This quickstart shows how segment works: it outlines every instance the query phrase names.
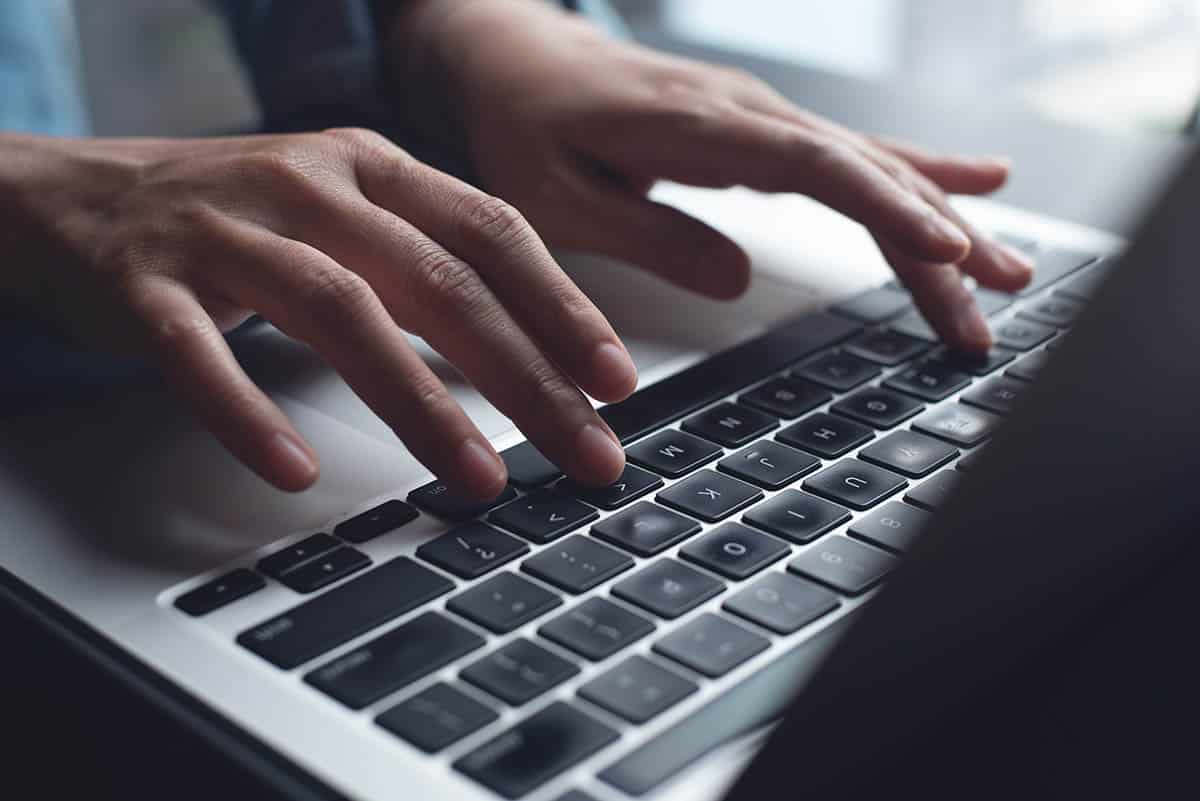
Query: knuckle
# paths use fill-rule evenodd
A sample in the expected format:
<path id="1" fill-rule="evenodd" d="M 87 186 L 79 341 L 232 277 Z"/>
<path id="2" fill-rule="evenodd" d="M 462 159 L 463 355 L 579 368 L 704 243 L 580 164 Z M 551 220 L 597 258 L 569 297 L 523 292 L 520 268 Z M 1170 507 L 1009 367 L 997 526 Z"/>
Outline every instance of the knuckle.
<path id="1" fill-rule="evenodd" d="M 472 269 L 465 263 L 439 247 L 431 244 L 418 255 L 415 267 L 417 282 L 425 299 L 438 306 L 448 305 L 458 311 L 469 312 L 478 306 L 484 293 L 484 286 Z"/>
<path id="2" fill-rule="evenodd" d="M 174 352 L 191 348 L 208 340 L 212 335 L 213 327 L 210 320 L 199 316 L 175 315 L 156 320 L 150 326 L 150 335 L 155 346 L 160 350 Z"/>
<path id="3" fill-rule="evenodd" d="M 303 304 L 305 311 L 318 321 L 324 323 L 335 332 L 340 329 L 357 327 L 374 309 L 377 300 L 369 284 L 358 275 L 342 268 L 328 265 L 314 266 L 307 267 L 308 279 L 307 296 Z"/>
<path id="4" fill-rule="evenodd" d="M 515 207 L 496 197 L 484 194 L 470 193 L 461 198 L 457 205 L 457 217 L 462 234 L 488 244 L 506 246 L 525 236 L 529 229 L 527 222 L 523 216 Z"/>
<path id="5" fill-rule="evenodd" d="M 578 399 L 578 390 L 548 361 L 539 359 L 528 367 L 522 383 L 532 402 L 543 408 L 547 404 L 551 407 L 564 405 Z"/>
<path id="6" fill-rule="evenodd" d="M 359 127 L 338 127 L 327 129 L 321 132 L 322 136 L 335 142 L 355 148 L 367 150 L 379 150 L 391 148 L 393 143 L 377 131 Z"/>

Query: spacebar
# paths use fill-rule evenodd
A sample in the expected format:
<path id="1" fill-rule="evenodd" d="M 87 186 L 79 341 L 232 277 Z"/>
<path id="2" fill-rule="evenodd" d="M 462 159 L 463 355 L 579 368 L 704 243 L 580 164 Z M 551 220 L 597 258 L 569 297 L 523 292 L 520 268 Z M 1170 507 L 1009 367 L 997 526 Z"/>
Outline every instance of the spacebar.
<path id="1" fill-rule="evenodd" d="M 666 731 L 644 744 L 600 773 L 600 779 L 629 795 L 640 796 L 650 791 L 707 753 L 783 716 L 801 683 L 812 673 L 856 615 L 844 616 Z"/>

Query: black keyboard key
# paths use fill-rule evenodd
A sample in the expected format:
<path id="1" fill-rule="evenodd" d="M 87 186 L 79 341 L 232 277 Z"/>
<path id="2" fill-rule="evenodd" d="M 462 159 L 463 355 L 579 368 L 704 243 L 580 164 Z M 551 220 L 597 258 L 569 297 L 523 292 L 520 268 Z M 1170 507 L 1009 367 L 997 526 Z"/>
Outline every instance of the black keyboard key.
<path id="1" fill-rule="evenodd" d="M 915 338 L 930 343 L 935 343 L 939 340 L 938 336 L 919 311 L 912 310 L 890 324 L 891 330 L 911 338 Z"/>
<path id="2" fill-rule="evenodd" d="M 655 652 L 708 677 L 715 678 L 725 675 L 731 670 L 769 647 L 769 640 L 715 614 L 705 613 L 657 642 L 652 648 Z"/>
<path id="3" fill-rule="evenodd" d="M 607 518 L 592 528 L 593 535 L 641 556 L 648 556 L 658 553 L 685 538 L 699 531 L 701 527 L 699 523 L 649 502 L 640 502 L 631 507 Z"/>
<path id="4" fill-rule="evenodd" d="M 603 660 L 654 631 L 654 623 L 604 598 L 592 597 L 539 627 L 540 635 L 592 661 Z"/>
<path id="5" fill-rule="evenodd" d="M 985 449 L 979 448 L 964 455 L 955 465 L 955 469 L 966 471 L 974 469 Z"/>
<path id="6" fill-rule="evenodd" d="M 976 287 L 972 293 L 980 313 L 985 317 L 990 317 L 1011 306 L 1015 299 L 1014 295 L 980 287 Z"/>
<path id="7" fill-rule="evenodd" d="M 360 709 L 410 684 L 485 644 L 482 637 L 434 612 L 427 612 L 402 624 L 395 629 L 311 671 L 304 677 L 306 682 L 353 709 Z"/>
<path id="8" fill-rule="evenodd" d="M 1053 295 L 1045 299 L 1029 305 L 1020 311 L 1016 316 L 1058 328 L 1070 327 L 1084 308 L 1082 304 L 1062 296 Z"/>
<path id="9" fill-rule="evenodd" d="M 446 485 L 436 480 L 410 492 L 407 498 L 408 502 L 440 518 L 450 521 L 459 521 L 480 515 L 513 499 L 516 495 L 512 487 L 507 487 L 495 498 L 486 502 L 466 501 L 452 494 Z"/>
<path id="10" fill-rule="evenodd" d="M 402 501 L 393 499 L 386 502 L 337 525 L 334 530 L 334 534 L 346 541 L 357 544 L 363 543 L 403 526 L 419 517 L 417 509 Z"/>
<path id="11" fill-rule="evenodd" d="M 293 609 L 241 633 L 237 638 L 238 643 L 280 668 L 290 669 L 423 604 L 451 590 L 453 582 L 405 557 L 399 557 Z"/>
<path id="12" fill-rule="evenodd" d="M 1011 413 L 1018 399 L 1029 385 L 1025 382 L 1004 376 L 997 376 L 961 395 L 961 401 L 1000 414 L 1007 414 Z"/>
<path id="13" fill-rule="evenodd" d="M 597 518 L 599 513 L 591 507 L 577 500 L 544 490 L 540 490 L 519 498 L 491 512 L 488 520 L 536 543 L 547 543 Z"/>
<path id="14" fill-rule="evenodd" d="M 266 581 L 254 572 L 244 568 L 239 568 L 210 581 L 178 597 L 175 601 L 175 606 L 190 616 L 201 616 L 209 613 L 265 587 Z"/>
<path id="15" fill-rule="evenodd" d="M 633 465 L 627 463 L 621 476 L 615 483 L 604 487 L 588 487 L 567 479 L 556 485 L 556 491 L 572 495 L 581 498 L 594 506 L 607 510 L 616 509 L 654 490 L 663 485 L 663 480 L 659 477 Z"/>
<path id="16" fill-rule="evenodd" d="M 579 668 L 573 663 L 524 638 L 514 640 L 463 669 L 460 674 L 461 678 L 513 706 L 520 706 L 579 673 Z"/>
<path id="17" fill-rule="evenodd" d="M 909 394 L 930 401 L 941 400 L 968 385 L 971 379 L 969 375 L 959 371 L 944 362 L 936 360 L 926 360 L 898 373 L 893 376 L 884 383 L 885 387 Z"/>
<path id="18" fill-rule="evenodd" d="M 840 603 L 838 597 L 827 589 L 799 577 L 772 571 L 726 601 L 722 606 L 725 610 L 779 634 L 790 634 L 837 608 Z"/>
<path id="19" fill-rule="evenodd" d="M 617 732 L 566 703 L 555 702 L 456 761 L 454 768 L 504 797 L 513 799 L 523 796 L 587 758 L 618 738 Z"/>
<path id="20" fill-rule="evenodd" d="M 307 562 L 279 577 L 280 582 L 298 592 L 309 593 L 335 582 L 369 566 L 371 562 L 367 556 L 354 548 L 344 546 Z"/>
<path id="21" fill-rule="evenodd" d="M 634 655 L 580 688 L 578 695 L 594 704 L 635 724 L 644 723 L 697 691 L 696 684 L 639 655 Z"/>
<path id="22" fill-rule="evenodd" d="M 935 510 L 942 507 L 952 495 L 962 477 L 962 473 L 954 470 L 944 470 L 935 474 L 925 481 L 909 490 L 904 497 L 908 501 L 926 509 Z"/>
<path id="23" fill-rule="evenodd" d="M 1035 381 L 1049 362 L 1052 354 L 1046 350 L 1038 350 L 1026 356 L 1005 371 L 1005 375 L 1029 382 Z"/>
<path id="24" fill-rule="evenodd" d="M 256 566 L 258 571 L 278 580 L 287 572 L 314 558 L 328 553 L 339 547 L 341 543 L 329 534 L 318 533 L 297 542 L 259 560 Z"/>
<path id="25" fill-rule="evenodd" d="M 748 407 L 726 402 L 684 420 L 681 426 L 684 430 L 727 447 L 739 447 L 779 425 L 778 421 L 772 416 Z"/>
<path id="26" fill-rule="evenodd" d="M 851 524 L 849 534 L 872 544 L 893 551 L 901 552 L 907 550 L 914 542 L 931 517 L 930 512 L 894 500 L 884 505 Z"/>
<path id="27" fill-rule="evenodd" d="M 872 426 L 883 429 L 890 428 L 920 412 L 924 407 L 920 402 L 886 389 L 871 388 L 860 391 L 833 404 L 830 410 Z"/>
<path id="28" fill-rule="evenodd" d="M 664 558 L 647 566 L 637 573 L 613 586 L 611 594 L 668 619 L 676 618 L 721 592 L 725 587 L 720 581 L 697 571 L 675 560 Z"/>
<path id="29" fill-rule="evenodd" d="M 867 324 L 876 324 L 896 317 L 908 310 L 912 304 L 911 296 L 907 292 L 886 287 L 882 287 L 864 292 L 829 308 L 830 310 Z"/>
<path id="30" fill-rule="evenodd" d="M 855 355 L 886 366 L 895 366 L 918 356 L 930 348 L 926 342 L 889 330 L 871 330 L 848 342 L 844 349 Z"/>
<path id="31" fill-rule="evenodd" d="M 741 403 L 766 411 L 779 417 L 790 419 L 797 417 L 831 400 L 833 395 L 827 390 L 809 382 L 791 378 L 775 378 L 738 397 Z"/>
<path id="32" fill-rule="evenodd" d="M 820 460 L 806 453 L 768 440 L 762 440 L 720 461 L 717 468 L 721 471 L 764 488 L 774 490 L 780 489 L 820 466 Z"/>
<path id="33" fill-rule="evenodd" d="M 875 430 L 841 417 L 824 413 L 812 415 L 780 431 L 775 437 L 779 441 L 805 450 L 825 458 L 835 458 L 872 439 L 875 435 Z"/>
<path id="34" fill-rule="evenodd" d="M 858 510 L 865 510 L 904 488 L 908 482 L 900 476 L 887 470 L 853 459 L 846 459 L 805 480 L 803 486 L 808 490 Z"/>
<path id="35" fill-rule="evenodd" d="M 1029 296 L 1096 261 L 1098 257 L 1092 254 L 1063 249 L 1044 249 L 1036 254 L 1036 268 L 1031 282 L 1019 292 L 1023 296 Z M 1072 279 L 1071 283 L 1079 279 Z"/>
<path id="36" fill-rule="evenodd" d="M 581 535 L 573 535 L 544 549 L 522 563 L 522 570 L 561 589 L 577 594 L 592 588 L 633 566 L 634 560 L 626 554 Z"/>
<path id="37" fill-rule="evenodd" d="M 736 523 L 729 522 L 719 527 L 681 549 L 680 556 L 684 559 L 731 579 L 742 580 L 781 558 L 790 552 L 789 546 L 779 540 Z"/>
<path id="38" fill-rule="evenodd" d="M 860 458 L 910 477 L 916 478 L 924 476 L 953 459 L 959 453 L 957 449 L 945 443 L 912 431 L 901 430 L 893 432 L 859 452 Z"/>
<path id="39" fill-rule="evenodd" d="M 669 478 L 676 478 L 721 456 L 723 452 L 720 447 L 693 435 L 673 430 L 665 430 L 653 435 L 627 448 L 628 457 L 640 465 Z"/>
<path id="40" fill-rule="evenodd" d="M 739 480 L 710 470 L 702 470 L 658 493 L 657 500 L 661 503 L 708 522 L 719 521 L 763 497 L 763 490 Z"/>
<path id="41" fill-rule="evenodd" d="M 448 601 L 447 609 L 465 618 L 496 633 L 507 633 L 561 605 L 562 601 L 558 595 L 515 574 L 504 571 L 479 584 L 475 585 Z"/>
<path id="42" fill-rule="evenodd" d="M 469 579 L 478 577 L 529 551 L 529 545 L 486 524 L 471 520 L 420 546 L 416 552 L 418 556 L 460 577 Z"/>
<path id="43" fill-rule="evenodd" d="M 712 751 L 760 728 L 783 715 L 792 703 L 797 689 L 824 660 L 854 619 L 851 614 L 838 619 L 698 709 L 683 720 L 643 743 L 600 773 L 600 779 L 628 795 L 639 796 L 644 795 Z"/>
<path id="44" fill-rule="evenodd" d="M 789 563 L 788 570 L 802 575 L 849 595 L 859 595 L 874 586 L 899 564 L 898 558 L 884 551 L 841 536 L 834 536 L 821 541 Z"/>
<path id="45" fill-rule="evenodd" d="M 1028 351 L 1057 334 L 1055 328 L 1034 321 L 1018 318 L 1013 318 L 995 327 L 994 335 L 998 345 L 1015 350 Z"/>
<path id="46" fill-rule="evenodd" d="M 782 492 L 750 510 L 742 517 L 745 522 L 773 534 L 798 543 L 807 543 L 851 517 L 850 512 L 845 508 L 800 491 L 789 489 Z"/>
<path id="47" fill-rule="evenodd" d="M 544 486 L 562 476 L 561 471 L 535 448 L 530 442 L 526 441 L 503 451 L 499 454 L 506 465 L 510 482 L 526 490 Z"/>
<path id="48" fill-rule="evenodd" d="M 498 719 L 497 713 L 489 707 L 444 683 L 437 683 L 387 710 L 376 718 L 376 723 L 392 733 L 427 753 L 434 753 L 447 747 Z"/>
<path id="49" fill-rule="evenodd" d="M 963 404 L 947 404 L 932 410 L 918 418 L 911 424 L 914 429 L 964 447 L 972 447 L 980 443 L 992 435 L 1002 423 L 1001 418 L 982 410 Z"/>
<path id="50" fill-rule="evenodd" d="M 1054 294 L 1063 296 L 1085 303 L 1093 299 L 1107 277 L 1107 271 L 1093 268 L 1073 278 L 1055 290 Z"/>
<path id="51" fill-rule="evenodd" d="M 835 391 L 847 391 L 879 375 L 881 371 L 875 364 L 848 353 L 840 351 L 835 351 L 819 357 L 793 370 L 793 376 L 813 381 Z"/>
<path id="52" fill-rule="evenodd" d="M 1017 356 L 1016 352 L 1002 348 L 993 347 L 986 354 L 967 353 L 941 348 L 931 354 L 930 358 L 945 365 L 949 369 L 979 377 L 989 375 L 1000 367 L 1012 361 Z"/>

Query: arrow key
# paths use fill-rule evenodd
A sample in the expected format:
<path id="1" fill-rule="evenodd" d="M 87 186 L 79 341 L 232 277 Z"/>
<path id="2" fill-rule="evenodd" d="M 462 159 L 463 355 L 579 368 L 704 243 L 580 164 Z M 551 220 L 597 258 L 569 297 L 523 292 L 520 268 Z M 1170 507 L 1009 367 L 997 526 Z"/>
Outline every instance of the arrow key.
<path id="1" fill-rule="evenodd" d="M 540 491 L 518 498 L 490 513 L 489 520 L 535 543 L 545 543 L 556 539 L 598 517 L 598 511 L 577 500 L 545 491 Z"/>

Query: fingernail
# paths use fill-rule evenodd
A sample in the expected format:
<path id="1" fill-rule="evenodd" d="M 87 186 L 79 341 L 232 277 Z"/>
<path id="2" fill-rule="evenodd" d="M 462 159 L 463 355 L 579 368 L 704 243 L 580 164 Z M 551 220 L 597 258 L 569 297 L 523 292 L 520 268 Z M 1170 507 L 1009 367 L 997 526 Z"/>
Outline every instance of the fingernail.
<path id="1" fill-rule="evenodd" d="M 969 237 L 957 226 L 940 214 L 934 213 L 930 218 L 938 237 L 947 242 L 955 245 L 964 251 L 969 251 L 971 244 Z"/>
<path id="2" fill-rule="evenodd" d="M 965 348 L 972 350 L 985 351 L 992 346 L 992 336 L 986 322 L 973 302 L 961 308 L 955 321 L 955 325 L 958 338 Z"/>
<path id="3" fill-rule="evenodd" d="M 506 479 L 506 469 L 499 457 L 491 448 L 475 439 L 467 439 L 460 448 L 459 465 L 464 480 L 467 485 L 466 489 L 474 495 L 490 498 L 496 497 L 503 489 Z"/>
<path id="4" fill-rule="evenodd" d="M 1008 172 L 1011 168 L 1013 163 L 1011 158 L 1006 156 L 988 156 L 978 160 L 983 166 L 996 169 L 1002 169 Z"/>
<path id="5" fill-rule="evenodd" d="M 597 382 L 605 391 L 605 396 L 599 399 L 609 401 L 623 399 L 637 387 L 637 369 L 632 359 L 624 348 L 614 343 L 606 342 L 597 347 L 593 359 L 593 369 Z"/>
<path id="6" fill-rule="evenodd" d="M 304 488 L 310 485 L 316 478 L 319 471 L 319 467 L 314 457 L 292 435 L 282 432 L 277 432 L 272 439 L 271 454 L 274 475 L 283 478 L 288 487 Z"/>
<path id="7" fill-rule="evenodd" d="M 577 471 L 580 478 L 602 484 L 610 483 L 620 476 L 625 462 L 625 453 L 614 439 L 599 426 L 588 422 L 579 432 L 577 436 L 575 459 Z"/>

